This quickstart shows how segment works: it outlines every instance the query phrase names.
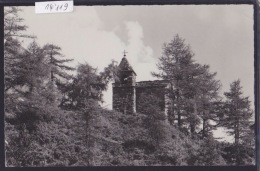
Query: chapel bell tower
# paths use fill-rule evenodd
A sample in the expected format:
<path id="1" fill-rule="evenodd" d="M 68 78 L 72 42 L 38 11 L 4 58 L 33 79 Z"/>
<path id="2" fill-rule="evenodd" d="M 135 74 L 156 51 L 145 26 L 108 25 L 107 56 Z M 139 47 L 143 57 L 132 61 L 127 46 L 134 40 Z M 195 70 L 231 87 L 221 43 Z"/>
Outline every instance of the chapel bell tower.
<path id="1" fill-rule="evenodd" d="M 137 112 L 136 111 L 136 91 L 135 87 L 136 83 L 136 74 L 135 72 L 129 63 L 126 57 L 126 53 L 124 50 L 124 55 L 118 67 L 118 80 L 117 78 L 114 84 L 113 82 L 113 109 L 123 113 L 125 114 L 129 114 Z"/>

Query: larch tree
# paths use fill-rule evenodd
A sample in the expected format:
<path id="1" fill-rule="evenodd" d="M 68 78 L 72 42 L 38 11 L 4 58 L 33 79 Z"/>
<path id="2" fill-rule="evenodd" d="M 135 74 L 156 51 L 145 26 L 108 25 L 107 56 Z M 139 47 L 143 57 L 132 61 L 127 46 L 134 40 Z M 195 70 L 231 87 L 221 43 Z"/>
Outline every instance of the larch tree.
<path id="1" fill-rule="evenodd" d="M 236 80 L 230 84 L 230 90 L 229 92 L 225 92 L 224 94 L 227 100 L 226 99 L 225 106 L 225 114 L 221 121 L 222 125 L 228 129 L 229 130 L 229 134 L 234 136 L 235 142 L 233 142 L 237 145 L 240 143 L 242 139 L 245 135 L 252 124 L 251 118 L 253 114 L 252 109 L 251 111 L 249 97 L 244 97 L 243 95 L 242 88 L 240 84 L 240 80 Z"/>
<path id="2" fill-rule="evenodd" d="M 158 73 L 152 73 L 153 76 L 169 81 L 171 86 L 169 92 L 169 97 L 171 100 L 171 107 L 169 115 L 169 119 L 172 125 L 176 119 L 179 128 L 183 127 L 183 125 L 190 127 L 191 132 L 194 132 L 199 122 L 196 100 L 195 98 L 197 93 L 198 93 L 197 88 L 195 85 L 196 78 L 201 74 L 200 67 L 202 67 L 193 60 L 194 54 L 191 49 L 190 46 L 185 44 L 185 40 L 180 37 L 177 34 L 171 41 L 163 46 L 163 50 L 162 55 L 159 59 L 159 63 L 157 65 L 160 72 Z"/>
<path id="3" fill-rule="evenodd" d="M 205 65 L 201 66 L 201 74 L 197 76 L 196 83 L 193 85 L 196 86 L 198 91 L 196 97 L 196 101 L 198 104 L 198 113 L 202 121 L 202 136 L 204 137 L 209 135 L 215 127 L 209 122 L 211 121 L 217 121 L 217 114 L 218 114 L 216 110 L 220 107 L 218 103 L 222 100 L 221 99 L 219 95 L 219 91 L 221 87 L 221 85 L 220 81 L 215 79 L 215 77 L 217 73 L 212 73 L 208 70 L 210 69 L 209 65 Z"/>
<path id="4" fill-rule="evenodd" d="M 23 10 L 17 7 L 5 7 L 4 10 L 4 61 L 5 67 L 4 65 L 5 83 L 5 92 L 15 87 L 15 86 L 20 84 L 19 79 L 17 76 L 20 72 L 18 63 L 23 59 L 21 59 L 21 55 L 25 50 L 26 49 L 22 47 L 21 43 L 21 39 L 24 38 L 33 38 L 34 36 L 29 35 L 25 33 L 27 29 L 27 26 L 23 24 L 24 19 L 19 16 L 19 12 Z"/>
<path id="5" fill-rule="evenodd" d="M 158 62 L 157 66 L 160 72 L 158 73 L 152 73 L 152 75 L 165 80 L 169 80 L 171 85 L 170 96 L 174 104 L 171 105 L 173 109 L 171 115 L 175 115 L 176 114 L 177 115 L 177 119 L 178 125 L 180 128 L 182 126 L 183 104 L 184 106 L 183 95 L 183 88 L 186 83 L 185 77 L 186 78 L 191 74 L 192 70 L 190 70 L 192 64 L 193 65 L 194 60 L 193 62 L 192 58 L 194 55 L 189 46 L 187 46 L 182 38 L 177 35 L 167 44 L 165 43 L 163 46 L 163 50 L 162 55 L 159 59 L 159 64 Z M 172 118 L 171 120 L 172 124 L 174 122 Z M 175 116 L 170 117 L 175 118 Z"/>
<path id="6" fill-rule="evenodd" d="M 106 85 L 108 85 L 109 82 L 118 80 L 119 78 L 119 69 L 117 65 L 118 62 L 114 60 L 112 60 L 112 64 L 111 62 L 107 67 L 104 68 L 102 72 L 100 72 L 100 74 L 101 78 Z"/>
<path id="7" fill-rule="evenodd" d="M 212 103 L 218 99 L 218 91 L 221 86 L 219 81 L 215 79 L 216 73 L 211 73 L 208 65 L 202 65 L 194 61 L 194 54 L 191 49 L 189 45 L 186 44 L 184 39 L 183 39 L 177 35 L 168 43 L 164 44 L 163 49 L 162 55 L 159 59 L 159 63 L 157 65 L 160 73 L 153 72 L 152 75 L 165 80 L 169 81 L 171 86 L 169 90 L 169 97 L 171 100 L 169 116 L 168 116 L 172 125 L 176 119 L 179 128 L 184 127 L 189 128 L 189 132 L 194 133 L 202 121 L 203 127 L 203 131 L 205 134 L 206 129 L 209 125 L 209 119 L 213 119 L 213 112 L 211 111 Z"/>
<path id="8" fill-rule="evenodd" d="M 220 126 L 227 128 L 229 135 L 235 136 L 234 137 L 234 146 L 236 149 L 235 160 L 235 162 L 238 166 L 241 162 L 240 147 L 248 136 L 249 131 L 252 124 L 252 117 L 253 113 L 250 107 L 250 103 L 249 97 L 244 97 L 243 94 L 242 87 L 240 84 L 240 80 L 236 80 L 230 84 L 230 91 L 224 93 L 226 100 L 224 106 L 224 114 L 220 121 Z"/>
<path id="9" fill-rule="evenodd" d="M 51 67 L 50 74 L 50 80 L 57 82 L 60 82 L 61 79 L 66 80 L 67 80 L 71 79 L 71 75 L 66 72 L 70 71 L 73 71 L 74 69 L 75 68 L 65 65 L 65 64 L 69 62 L 73 61 L 73 59 L 61 59 L 65 57 L 64 56 L 61 51 L 61 49 L 59 46 L 52 44 L 46 44 L 43 48 L 44 50 L 46 61 L 50 66 Z"/>
<path id="10" fill-rule="evenodd" d="M 10 40 L 11 37 L 12 39 L 19 38 L 30 38 L 35 37 L 30 35 L 24 34 L 24 30 L 25 32 L 27 28 L 27 26 L 23 24 L 24 19 L 20 17 L 19 16 L 19 12 L 23 11 L 20 8 L 16 7 L 5 7 L 4 10 L 4 40 L 5 42 Z"/>
<path id="11" fill-rule="evenodd" d="M 44 61 L 44 53 L 43 49 L 39 46 L 35 40 L 31 43 L 30 43 L 28 47 L 24 53 L 23 58 L 20 64 L 20 66 L 22 66 L 24 70 L 21 70 L 25 73 L 21 73 L 25 76 L 23 76 L 24 80 L 29 88 L 30 92 L 31 90 L 32 92 L 33 88 L 38 88 L 42 86 L 44 86 L 43 83 L 47 78 L 50 68 Z"/>
<path id="12" fill-rule="evenodd" d="M 97 70 L 86 63 L 87 64 L 80 64 L 77 68 L 77 75 L 72 78 L 72 81 L 67 84 L 62 88 L 62 92 L 64 96 L 60 105 L 66 108 L 77 109 L 79 109 L 85 105 L 88 100 L 102 101 L 102 91 L 106 89 L 106 84 L 103 82 L 101 77 L 97 74 Z"/>

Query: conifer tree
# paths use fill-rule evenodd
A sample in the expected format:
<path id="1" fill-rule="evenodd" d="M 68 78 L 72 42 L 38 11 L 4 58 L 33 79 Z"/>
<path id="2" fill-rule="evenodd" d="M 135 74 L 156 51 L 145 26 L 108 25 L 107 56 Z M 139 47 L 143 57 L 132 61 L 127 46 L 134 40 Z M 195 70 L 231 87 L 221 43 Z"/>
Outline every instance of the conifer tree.
<path id="1" fill-rule="evenodd" d="M 26 38 L 30 38 L 35 37 L 24 33 L 25 30 L 26 32 L 27 26 L 23 24 L 24 19 L 20 17 L 19 16 L 19 12 L 23 11 L 18 7 L 17 7 L 11 6 L 13 7 L 5 7 L 4 10 L 4 40 L 5 42 L 11 40 L 9 39 Z"/>
<path id="2" fill-rule="evenodd" d="M 85 102 L 85 101 L 90 99 L 98 101 L 102 101 L 102 91 L 106 89 L 106 84 L 102 81 L 101 77 L 97 74 L 97 70 L 86 63 L 87 64 L 80 64 L 77 68 L 77 74 L 76 76 L 72 78 L 72 82 L 70 82 L 65 86 L 61 89 L 63 94 L 64 94 L 64 98 L 62 99 L 61 106 L 75 109 L 79 109 L 79 108 L 84 106 Z"/>
<path id="3" fill-rule="evenodd" d="M 169 118 L 170 122 L 173 124 L 175 119 L 177 120 L 178 128 L 184 126 L 190 129 L 190 132 L 193 133 L 198 129 L 198 125 L 202 122 L 204 127 L 203 134 L 205 133 L 207 126 L 209 129 L 209 119 L 213 119 L 214 114 L 210 110 L 212 107 L 212 103 L 218 99 L 218 91 L 221 85 L 219 81 L 215 79 L 216 73 L 210 73 L 208 65 L 201 65 L 195 62 L 193 58 L 194 54 L 191 49 L 189 45 L 186 45 L 185 40 L 177 35 L 171 41 L 163 46 L 163 50 L 162 55 L 159 59 L 159 63 L 157 65 L 160 73 L 151 73 L 155 76 L 169 81 L 171 85 L 169 92 L 169 96 L 171 100 Z"/>
<path id="4" fill-rule="evenodd" d="M 50 68 L 45 62 L 45 58 L 43 49 L 39 46 L 35 40 L 31 43 L 30 43 L 28 47 L 24 53 L 20 63 L 19 66 L 21 66 L 22 77 L 28 87 L 29 87 L 30 91 L 32 91 L 34 87 L 38 88 L 44 86 L 43 83 L 45 81 L 48 79 L 48 73 L 50 69 Z"/>
<path id="5" fill-rule="evenodd" d="M 173 102 L 172 107 L 172 111 L 171 115 L 176 115 L 177 117 L 177 122 L 180 128 L 183 124 L 182 117 L 184 117 L 184 110 L 185 110 L 184 106 L 187 101 L 184 99 L 185 95 L 187 96 L 192 95 L 192 89 L 188 90 L 190 88 L 190 84 L 189 80 L 195 72 L 197 66 L 194 63 L 193 59 L 192 59 L 194 55 L 189 46 L 185 44 L 185 40 L 180 37 L 177 34 L 168 44 L 164 44 L 163 49 L 162 55 L 159 59 L 159 63 L 157 65 L 160 72 L 158 73 L 152 73 L 155 77 L 161 78 L 165 80 L 169 80 L 171 85 L 170 96 Z M 176 116 L 172 116 L 173 119 Z"/>
<path id="6" fill-rule="evenodd" d="M 200 67 L 201 73 L 197 78 L 195 84 L 197 87 L 198 92 L 197 93 L 196 97 L 196 101 L 198 104 L 198 113 L 202 121 L 202 135 L 203 137 L 208 136 L 212 133 L 212 131 L 215 127 L 209 123 L 211 122 L 209 121 L 217 121 L 217 113 L 218 115 L 217 109 L 222 106 L 220 106 L 220 103 L 221 99 L 219 95 L 219 91 L 221 87 L 221 85 L 220 81 L 215 79 L 215 77 L 217 73 L 211 73 L 209 70 L 209 65 L 204 65 Z"/>
<path id="7" fill-rule="evenodd" d="M 250 124 L 252 124 L 250 120 L 253 114 L 251 109 L 250 108 L 250 104 L 249 97 L 244 97 L 243 95 L 242 88 L 240 84 L 240 80 L 236 80 L 230 84 L 230 90 L 229 92 L 225 92 L 224 94 L 227 99 L 225 103 L 225 114 L 221 121 L 222 125 L 228 129 L 229 134 L 234 136 L 235 143 L 236 145 L 240 144 L 243 137 L 250 127 Z"/>
<path id="8" fill-rule="evenodd" d="M 52 44 L 47 44 L 43 47 L 45 54 L 46 58 L 46 62 L 50 65 L 51 69 L 50 74 L 50 79 L 53 81 L 57 82 L 61 80 L 62 79 L 68 80 L 72 77 L 65 71 L 73 71 L 74 69 L 75 68 L 65 65 L 65 63 L 73 61 L 73 59 L 61 59 L 65 57 L 64 56 L 61 51 L 61 49 L 59 46 Z"/>
<path id="9" fill-rule="evenodd" d="M 100 76 L 103 81 L 106 85 L 111 81 L 115 81 L 119 79 L 118 70 L 119 70 L 118 66 L 116 65 L 118 62 L 114 60 L 112 60 L 112 64 L 111 62 L 107 67 L 104 68 L 102 72 L 100 72 Z"/>
<path id="10" fill-rule="evenodd" d="M 242 160 L 240 152 L 242 152 L 240 147 L 246 139 L 244 138 L 248 137 L 249 129 L 250 131 L 250 126 L 252 125 L 252 121 L 251 121 L 253 113 L 250 107 L 250 104 L 249 97 L 244 97 L 243 94 L 242 88 L 240 84 L 240 80 L 236 80 L 230 84 L 230 91 L 224 93 L 225 97 L 226 97 L 226 101 L 224 105 L 224 115 L 221 119 L 220 122 L 220 126 L 222 126 L 228 129 L 228 133 L 234 137 L 235 156 L 235 161 L 236 165 L 240 165 Z"/>
<path id="11" fill-rule="evenodd" d="M 20 69 L 18 63 L 22 60 L 21 58 L 21 54 L 26 50 L 22 47 L 21 43 L 21 39 L 24 38 L 33 38 L 34 36 L 29 35 L 25 33 L 27 26 L 23 24 L 23 18 L 19 17 L 19 13 L 21 9 L 17 7 L 5 7 L 4 10 L 4 60 L 5 68 L 4 72 L 5 76 L 5 92 L 13 88 L 17 85 L 21 85 L 20 81 L 21 81 L 18 76 L 20 71 Z"/>

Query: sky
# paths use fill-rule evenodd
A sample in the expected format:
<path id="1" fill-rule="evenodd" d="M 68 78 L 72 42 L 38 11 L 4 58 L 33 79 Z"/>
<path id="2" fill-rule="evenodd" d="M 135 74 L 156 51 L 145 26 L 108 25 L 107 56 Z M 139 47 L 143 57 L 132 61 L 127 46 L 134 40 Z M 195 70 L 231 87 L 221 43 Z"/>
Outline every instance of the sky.
<path id="1" fill-rule="evenodd" d="M 251 101 L 254 102 L 254 58 L 253 5 L 160 5 L 146 6 L 142 6 L 74 6 L 74 11 L 70 13 L 46 14 L 35 14 L 34 7 L 22 7 L 23 11 L 19 15 L 26 20 L 23 22 L 28 26 L 27 33 L 37 36 L 37 42 L 41 45 L 48 43 L 53 43 L 59 45 L 62 49 L 63 54 L 68 58 L 75 59 L 70 65 L 75 66 L 79 63 L 88 63 L 100 71 L 114 60 L 120 62 L 123 56 L 124 49 L 128 52 L 126 56 L 128 60 L 137 74 L 137 81 L 156 80 L 149 74 L 153 71 L 158 71 L 156 65 L 161 54 L 163 44 L 169 42 L 176 34 L 185 39 L 186 44 L 190 45 L 192 50 L 195 54 L 194 58 L 198 63 L 205 64 L 209 64 L 211 72 L 217 72 L 216 79 L 220 80 L 222 84 L 221 95 L 224 92 L 229 91 L 230 83 L 239 78 L 243 87 L 244 95 L 249 96 Z M 104 98 L 105 102 L 103 106 L 110 109 L 112 108 L 112 89 L 110 84 L 108 91 L 104 93 Z"/>

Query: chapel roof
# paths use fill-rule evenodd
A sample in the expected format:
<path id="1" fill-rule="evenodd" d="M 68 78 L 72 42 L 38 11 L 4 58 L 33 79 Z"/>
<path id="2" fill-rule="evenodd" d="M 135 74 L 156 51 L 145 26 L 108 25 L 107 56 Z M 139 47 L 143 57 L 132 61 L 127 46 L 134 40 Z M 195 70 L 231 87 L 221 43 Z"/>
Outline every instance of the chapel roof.
<path id="1" fill-rule="evenodd" d="M 136 88 L 153 87 L 165 87 L 169 85 L 169 81 L 167 80 L 155 80 L 153 81 L 144 81 L 136 82 Z"/>
<path id="2" fill-rule="evenodd" d="M 130 71 L 134 72 L 135 76 L 136 74 L 132 67 L 128 61 L 125 56 L 124 56 L 121 61 L 119 65 L 120 70 L 123 71 Z"/>

